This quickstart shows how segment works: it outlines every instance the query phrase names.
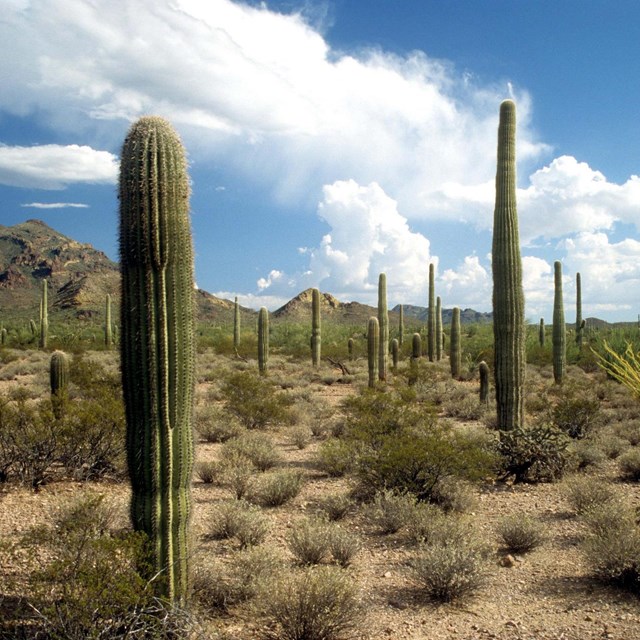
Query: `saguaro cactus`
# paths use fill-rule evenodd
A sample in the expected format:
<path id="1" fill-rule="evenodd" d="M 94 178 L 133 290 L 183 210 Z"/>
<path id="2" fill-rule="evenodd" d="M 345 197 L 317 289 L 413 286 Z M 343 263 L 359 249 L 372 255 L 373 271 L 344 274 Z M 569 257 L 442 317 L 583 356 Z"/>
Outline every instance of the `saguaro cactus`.
<path id="1" fill-rule="evenodd" d="M 515 104 L 510 100 L 505 100 L 500 107 L 500 119 L 498 133 L 496 186 L 492 250 L 493 294 L 494 372 L 498 430 L 507 430 L 524 427 L 525 337 L 524 300 L 516 198 L 516 115 Z"/>
<path id="2" fill-rule="evenodd" d="M 485 361 L 481 361 L 478 366 L 480 379 L 480 389 L 479 391 L 480 401 L 483 405 L 488 403 L 489 389 L 489 368 Z"/>
<path id="3" fill-rule="evenodd" d="M 380 340 L 379 335 L 379 323 L 377 317 L 371 317 L 368 322 L 367 338 L 368 350 L 368 388 L 374 388 L 378 377 L 379 351 L 379 344 Z"/>
<path id="4" fill-rule="evenodd" d="M 394 338 L 391 342 L 392 363 L 394 372 L 397 372 L 398 365 L 399 359 L 399 342 L 397 338 Z"/>
<path id="5" fill-rule="evenodd" d="M 268 367 L 269 345 L 269 317 L 268 310 L 264 307 L 262 307 L 259 312 L 258 319 L 258 359 L 259 371 L 261 375 L 266 375 Z"/>
<path id="6" fill-rule="evenodd" d="M 149 116 L 139 119 L 129 130 L 122 149 L 119 187 L 120 207 L 121 313 L 121 365 L 127 427 L 127 458 L 132 490 L 131 515 L 134 529 L 144 531 L 149 539 L 150 578 L 155 577 L 156 593 L 170 602 L 184 602 L 189 592 L 189 523 L 191 507 L 190 490 L 193 462 L 193 415 L 195 372 L 195 314 L 193 256 L 189 217 L 189 185 L 184 147 L 170 124 L 162 118 Z"/>
<path id="7" fill-rule="evenodd" d="M 348 355 L 350 360 L 354 360 L 354 342 L 353 338 L 349 338 L 347 343 L 348 349 Z"/>
<path id="8" fill-rule="evenodd" d="M 312 364 L 315 368 L 319 366 L 321 357 L 321 325 L 320 302 L 320 291 L 315 287 L 312 291 L 312 331 L 311 340 Z"/>
<path id="9" fill-rule="evenodd" d="M 403 305 L 399 305 L 399 323 L 398 336 L 399 346 L 402 347 L 404 339 L 404 310 Z"/>
<path id="10" fill-rule="evenodd" d="M 237 295 L 234 300 L 234 315 L 233 338 L 234 349 L 237 353 L 240 343 L 240 310 Z"/>
<path id="11" fill-rule="evenodd" d="M 111 349 L 112 343 L 112 331 L 111 308 L 111 296 L 108 294 L 106 294 L 105 303 L 105 316 L 104 339 L 104 343 L 107 350 Z"/>
<path id="12" fill-rule="evenodd" d="M 581 275 L 578 271 L 576 274 L 576 322 L 575 329 L 576 333 L 575 340 L 579 348 L 582 348 L 584 328 L 584 324 L 582 316 L 582 303 L 581 280 Z"/>
<path id="13" fill-rule="evenodd" d="M 386 274 L 382 273 L 379 275 L 378 294 L 378 306 L 379 338 L 379 353 L 378 376 L 380 381 L 385 381 L 387 376 L 388 353 L 389 347 L 389 331 L 388 316 L 387 297 Z"/>
<path id="14" fill-rule="evenodd" d="M 545 326 L 544 319 L 540 318 L 539 324 L 538 335 L 539 343 L 541 347 L 544 347 L 545 341 Z"/>
<path id="15" fill-rule="evenodd" d="M 442 357 L 443 343 L 442 309 L 441 301 L 441 297 L 437 295 L 436 300 L 436 315 L 435 336 L 436 356 L 436 360 L 440 361 Z"/>
<path id="16" fill-rule="evenodd" d="M 42 290 L 40 308 L 40 326 L 39 347 L 46 350 L 48 338 L 48 287 L 47 280 L 43 278 L 42 285 Z"/>
<path id="17" fill-rule="evenodd" d="M 421 357 L 422 347 L 422 339 L 420 333 L 417 332 L 413 334 L 412 341 L 412 360 L 417 361 Z"/>
<path id="18" fill-rule="evenodd" d="M 67 354 L 61 351 L 57 350 L 51 354 L 50 363 L 50 380 L 51 398 L 54 416 L 59 420 L 63 415 L 68 396 L 69 370 L 69 362 Z"/>
<path id="19" fill-rule="evenodd" d="M 562 266 L 560 261 L 554 261 L 554 296 L 553 319 L 552 348 L 553 370 L 554 380 L 556 384 L 561 384 L 563 380 L 566 366 L 566 329 L 563 304 L 562 281 Z"/>
<path id="20" fill-rule="evenodd" d="M 429 361 L 434 362 L 436 355 L 436 319 L 435 296 L 435 268 L 433 263 L 429 263 L 429 278 L 428 301 L 427 341 L 427 353 Z"/>
<path id="21" fill-rule="evenodd" d="M 461 369 L 461 339 L 460 316 L 460 307 L 454 307 L 452 313 L 450 343 L 450 366 L 452 378 L 458 379 L 460 377 Z"/>

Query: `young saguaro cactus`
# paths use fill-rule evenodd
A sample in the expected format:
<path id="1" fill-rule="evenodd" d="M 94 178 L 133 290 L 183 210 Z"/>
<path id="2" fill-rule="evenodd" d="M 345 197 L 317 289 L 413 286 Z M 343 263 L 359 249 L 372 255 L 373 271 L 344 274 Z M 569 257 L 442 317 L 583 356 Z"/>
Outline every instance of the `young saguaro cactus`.
<path id="1" fill-rule="evenodd" d="M 394 338 L 391 342 L 392 365 L 395 373 L 397 371 L 399 359 L 399 342 L 397 338 Z"/>
<path id="2" fill-rule="evenodd" d="M 233 338 L 234 349 L 237 353 L 240 343 L 240 310 L 237 295 L 234 301 L 234 315 Z"/>
<path id="3" fill-rule="evenodd" d="M 268 368 L 269 346 L 269 315 L 266 307 L 262 307 L 259 312 L 258 319 L 258 359 L 259 371 L 261 375 L 266 375 Z"/>
<path id="4" fill-rule="evenodd" d="M 485 361 L 481 361 L 478 366 L 480 381 L 480 388 L 479 392 L 480 402 L 483 404 L 488 404 L 489 390 L 489 367 Z"/>
<path id="5" fill-rule="evenodd" d="M 379 322 L 377 317 L 371 317 L 368 322 L 367 336 L 368 354 L 368 388 L 374 388 L 378 379 L 379 351 L 380 336 L 379 335 Z"/>
<path id="6" fill-rule="evenodd" d="M 378 295 L 378 311 L 379 333 L 378 376 L 380 381 L 385 381 L 387 377 L 389 341 L 389 329 L 387 299 L 387 294 L 386 273 L 379 274 Z"/>
<path id="7" fill-rule="evenodd" d="M 496 184 L 492 249 L 493 294 L 494 372 L 498 430 L 508 430 L 524 427 L 525 332 L 524 301 L 516 196 L 516 109 L 513 101 L 507 99 L 501 103 L 498 136 Z"/>
<path id="8" fill-rule="evenodd" d="M 581 350 L 583 342 L 584 326 L 582 315 L 582 298 L 581 275 L 578 271 L 576 274 L 576 323 L 575 328 L 576 332 L 575 339 L 577 345 Z"/>
<path id="9" fill-rule="evenodd" d="M 436 359 L 436 319 L 435 296 L 435 268 L 433 263 L 429 263 L 429 268 L 428 308 L 427 335 L 427 353 L 429 361 L 432 362 Z"/>
<path id="10" fill-rule="evenodd" d="M 553 372 L 555 384 L 561 384 L 564 377 L 566 365 L 566 329 L 564 313 L 562 285 L 562 266 L 560 261 L 554 261 L 554 296 L 553 319 L 552 347 Z"/>
<path id="11" fill-rule="evenodd" d="M 545 326 L 544 319 L 540 317 L 539 324 L 538 333 L 539 345 L 544 348 L 545 340 Z"/>
<path id="12" fill-rule="evenodd" d="M 51 354 L 50 363 L 50 380 L 51 398 L 54 416 L 58 419 L 62 417 L 68 397 L 69 371 L 69 360 L 67 354 L 61 351 L 57 350 Z"/>
<path id="13" fill-rule="evenodd" d="M 317 368 L 320 364 L 321 356 L 321 325 L 320 302 L 320 291 L 315 287 L 312 291 L 312 332 L 311 339 L 312 365 Z"/>
<path id="14" fill-rule="evenodd" d="M 112 344 L 113 340 L 112 335 L 111 305 L 111 298 L 110 294 L 106 294 L 105 303 L 105 324 L 104 343 L 107 350 L 111 349 Z"/>
<path id="15" fill-rule="evenodd" d="M 142 117 L 130 127 L 122 148 L 119 187 L 120 209 L 121 313 L 121 365 L 127 427 L 127 458 L 132 490 L 131 516 L 134 529 L 145 532 L 149 540 L 149 571 L 159 597 L 170 602 L 184 602 L 189 594 L 190 537 L 188 532 L 191 508 L 190 490 L 193 464 L 193 416 L 195 381 L 195 314 L 193 253 L 189 217 L 189 185 L 184 148 L 172 126 L 161 117 Z"/>
<path id="16" fill-rule="evenodd" d="M 48 287 L 47 280 L 43 278 L 42 285 L 42 290 L 40 308 L 40 326 L 39 347 L 46 350 L 48 339 Z"/>
<path id="17" fill-rule="evenodd" d="M 353 360 L 355 356 L 354 351 L 354 341 L 352 337 L 351 336 L 348 340 L 347 344 L 348 350 L 348 355 L 350 360 Z"/>
<path id="18" fill-rule="evenodd" d="M 461 338 L 460 315 L 460 307 L 454 307 L 452 311 L 450 342 L 450 366 L 452 378 L 456 379 L 460 378 L 461 370 Z"/>

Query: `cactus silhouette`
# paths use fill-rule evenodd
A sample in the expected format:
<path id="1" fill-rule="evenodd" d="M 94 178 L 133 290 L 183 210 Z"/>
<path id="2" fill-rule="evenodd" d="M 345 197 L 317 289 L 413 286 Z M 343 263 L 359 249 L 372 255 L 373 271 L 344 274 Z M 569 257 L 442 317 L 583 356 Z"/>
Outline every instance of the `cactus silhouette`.
<path id="1" fill-rule="evenodd" d="M 501 103 L 498 136 L 496 183 L 492 251 L 494 356 L 494 374 L 498 429 L 506 430 L 524 427 L 524 396 L 523 389 L 525 373 L 525 341 L 524 300 L 516 198 L 516 106 L 510 99 Z"/>
<path id="2" fill-rule="evenodd" d="M 563 380 L 566 366 L 566 329 L 564 313 L 562 285 L 562 266 L 560 261 L 554 261 L 554 296 L 553 319 L 552 346 L 553 372 L 555 384 L 561 384 Z"/>
<path id="3" fill-rule="evenodd" d="M 121 365 L 127 427 L 127 458 L 132 491 L 131 514 L 134 529 L 145 532 L 149 541 L 149 579 L 153 578 L 157 596 L 171 602 L 185 602 L 189 592 L 190 537 L 188 532 L 191 507 L 190 489 L 193 464 L 193 416 L 195 373 L 195 310 L 193 253 L 189 217 L 189 184 L 184 148 L 172 126 L 162 118 L 147 115 L 131 125 L 122 148 L 119 187 L 120 209 L 121 317 Z"/>
<path id="4" fill-rule="evenodd" d="M 539 324 L 538 335 L 539 343 L 541 347 L 543 347 L 545 343 L 545 328 L 544 319 L 540 318 Z"/>

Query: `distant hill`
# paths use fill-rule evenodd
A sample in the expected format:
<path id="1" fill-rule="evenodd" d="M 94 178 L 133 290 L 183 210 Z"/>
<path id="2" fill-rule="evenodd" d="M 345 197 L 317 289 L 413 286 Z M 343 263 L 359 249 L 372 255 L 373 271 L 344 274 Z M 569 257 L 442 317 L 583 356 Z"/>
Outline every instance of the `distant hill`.
<path id="1" fill-rule="evenodd" d="M 491 323 L 494 315 L 491 313 L 478 312 L 468 308 L 460 311 L 460 319 L 462 324 L 471 323 Z M 405 320 L 416 320 L 425 323 L 427 322 L 428 308 L 426 307 L 410 305 L 403 305 L 403 311 Z M 445 326 L 451 322 L 453 308 L 442 308 L 442 321 Z M 400 305 L 396 305 L 391 311 L 399 313 Z"/>

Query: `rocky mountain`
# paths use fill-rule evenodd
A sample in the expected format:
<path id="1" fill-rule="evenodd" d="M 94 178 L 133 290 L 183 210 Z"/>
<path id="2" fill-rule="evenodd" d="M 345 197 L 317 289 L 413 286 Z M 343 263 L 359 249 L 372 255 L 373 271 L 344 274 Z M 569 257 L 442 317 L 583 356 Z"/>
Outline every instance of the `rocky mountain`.
<path id="1" fill-rule="evenodd" d="M 460 311 L 460 315 L 461 323 L 492 323 L 493 313 L 478 312 L 468 308 Z M 405 320 L 416 320 L 425 323 L 427 322 L 428 308 L 426 307 L 410 305 L 403 305 L 403 311 Z M 451 322 L 453 308 L 443 308 L 442 313 L 443 325 L 445 326 Z M 391 311 L 399 313 L 400 305 L 396 305 Z"/>

